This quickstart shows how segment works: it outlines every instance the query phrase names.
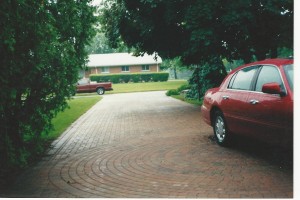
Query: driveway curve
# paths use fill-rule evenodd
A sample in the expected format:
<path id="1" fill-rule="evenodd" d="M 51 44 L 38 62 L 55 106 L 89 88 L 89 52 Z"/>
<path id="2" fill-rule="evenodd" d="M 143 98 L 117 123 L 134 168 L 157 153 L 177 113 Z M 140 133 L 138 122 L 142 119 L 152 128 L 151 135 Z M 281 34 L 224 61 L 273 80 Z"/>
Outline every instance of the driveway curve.
<path id="1" fill-rule="evenodd" d="M 136 198 L 140 197 L 197 198 L 277 198 L 293 198 L 293 170 L 274 163 L 267 159 L 239 148 L 224 148 L 217 146 L 211 137 L 213 130 L 202 121 L 200 112 L 200 108 L 166 96 L 164 91 L 151 92 L 105 95 L 103 99 L 94 106 L 69 127 L 57 140 L 53 142 L 52 147 L 42 161 L 19 177 L 11 191 L 3 195 L 9 197 L 109 197 L 122 198 L 131 197 Z"/>

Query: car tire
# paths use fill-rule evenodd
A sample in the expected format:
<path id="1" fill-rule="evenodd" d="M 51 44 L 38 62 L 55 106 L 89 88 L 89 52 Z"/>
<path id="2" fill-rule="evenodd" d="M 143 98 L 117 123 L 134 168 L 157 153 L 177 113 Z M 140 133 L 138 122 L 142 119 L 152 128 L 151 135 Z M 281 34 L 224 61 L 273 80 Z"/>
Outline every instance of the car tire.
<path id="1" fill-rule="evenodd" d="M 105 93 L 105 89 L 101 87 L 99 89 L 98 87 L 96 91 L 99 95 L 103 95 Z"/>
<path id="2" fill-rule="evenodd" d="M 228 146 L 230 141 L 229 131 L 227 127 L 227 126 L 223 113 L 220 111 L 216 111 L 214 114 L 213 126 L 214 134 L 217 144 L 219 144 L 221 146 Z"/>

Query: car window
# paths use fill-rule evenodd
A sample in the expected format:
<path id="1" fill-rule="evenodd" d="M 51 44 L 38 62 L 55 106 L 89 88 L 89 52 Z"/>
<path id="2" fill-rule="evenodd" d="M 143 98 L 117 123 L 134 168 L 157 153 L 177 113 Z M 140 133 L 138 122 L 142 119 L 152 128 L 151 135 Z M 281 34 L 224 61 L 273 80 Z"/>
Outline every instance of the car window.
<path id="1" fill-rule="evenodd" d="M 289 64 L 291 65 L 285 65 L 284 68 L 285 73 L 289 84 L 292 91 L 293 91 L 294 75 L 294 71 L 293 64 Z"/>
<path id="2" fill-rule="evenodd" d="M 80 85 L 85 85 L 89 83 L 89 79 L 84 78 L 82 79 L 77 82 L 79 86 Z"/>
<path id="3" fill-rule="evenodd" d="M 267 83 L 275 82 L 279 84 L 282 90 L 284 90 L 284 88 L 282 80 L 278 69 L 274 66 L 263 66 L 258 76 L 257 82 L 256 84 L 255 91 L 257 91 L 261 92 L 262 90 L 262 86 Z"/>
<path id="4" fill-rule="evenodd" d="M 232 78 L 229 84 L 229 88 L 232 89 L 246 90 L 250 90 L 251 85 L 253 77 L 254 77 L 255 73 L 258 68 L 257 66 L 252 66 L 243 69 L 237 72 Z"/>

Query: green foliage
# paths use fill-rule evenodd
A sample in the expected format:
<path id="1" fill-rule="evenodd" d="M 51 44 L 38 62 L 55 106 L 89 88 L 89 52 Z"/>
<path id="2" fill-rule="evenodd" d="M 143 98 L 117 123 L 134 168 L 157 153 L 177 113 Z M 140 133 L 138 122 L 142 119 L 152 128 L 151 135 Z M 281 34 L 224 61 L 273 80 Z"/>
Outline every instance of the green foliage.
<path id="1" fill-rule="evenodd" d="M 283 58 L 288 58 L 293 57 L 293 49 L 288 48 L 284 47 L 283 48 L 279 48 L 278 51 L 278 57 Z"/>
<path id="2" fill-rule="evenodd" d="M 186 96 L 180 95 L 172 95 L 172 97 L 177 99 L 188 103 L 191 104 L 195 105 L 200 106 L 204 103 L 203 102 L 201 99 L 200 101 L 196 99 L 191 99 L 184 97 Z"/>
<path id="3" fill-rule="evenodd" d="M 170 89 L 172 90 L 168 90 L 166 93 L 167 96 L 178 95 L 180 94 L 177 89 Z"/>
<path id="4" fill-rule="evenodd" d="M 203 1 L 197 0 L 195 4 L 188 9 L 187 19 L 198 21 L 194 23 L 187 24 L 187 29 L 191 30 L 192 39 L 190 42 L 189 59 L 198 60 L 199 56 L 210 55 L 214 52 L 218 55 L 226 58 L 229 60 L 236 59 L 234 60 L 242 59 L 247 63 L 254 59 L 261 60 L 270 57 L 277 57 L 277 49 L 282 46 L 293 47 L 293 0 L 286 1 L 274 0 L 255 1 L 245 0 L 232 2 L 222 1 L 216 1 L 203 5 Z M 205 52 L 201 55 L 197 54 L 202 46 Z"/>
<path id="5" fill-rule="evenodd" d="M 187 84 L 183 84 L 185 85 L 181 85 L 179 88 L 175 89 L 168 90 L 166 93 L 167 96 L 179 95 L 183 90 L 186 90 L 191 88 L 191 86 Z"/>
<path id="6" fill-rule="evenodd" d="M 121 0 L 107 0 L 104 4 L 104 9 L 100 10 L 101 22 L 101 26 L 112 47 L 116 47 L 122 39 L 128 47 L 136 49 L 137 52 L 147 52 L 151 54 L 158 52 L 160 56 L 167 58 L 170 57 L 172 58 L 181 55 L 182 51 L 182 46 L 185 42 L 183 38 L 188 37 L 187 33 L 183 31 L 180 22 L 177 18 L 182 18 L 185 10 L 184 9 L 189 3 L 189 1 L 167 1 Z"/>
<path id="7" fill-rule="evenodd" d="M 205 63 L 202 65 L 195 66 L 193 74 L 190 80 L 189 81 L 191 88 L 186 95 L 187 98 L 193 99 L 197 99 L 200 101 L 202 96 L 205 94 L 206 90 L 210 88 L 219 86 L 227 74 L 227 73 L 224 68 L 219 69 L 221 68 L 219 67 L 224 65 L 223 64 L 219 59 L 212 59 L 209 63 Z"/>
<path id="8" fill-rule="evenodd" d="M 226 60 L 228 59 L 223 59 L 222 61 L 224 66 L 225 66 L 226 71 L 229 72 L 234 69 L 244 64 L 245 64 L 243 60 L 233 60 L 230 62 Z"/>
<path id="9" fill-rule="evenodd" d="M 185 85 L 181 85 L 177 90 L 179 93 L 184 90 L 187 90 L 191 88 L 192 87 L 188 84 L 183 84 Z"/>
<path id="10" fill-rule="evenodd" d="M 251 61 L 253 58 L 260 60 L 269 57 L 277 57 L 279 47 L 293 48 L 293 0 L 282 1 L 280 0 L 265 0 L 261 1 L 239 0 L 234 2 L 228 1 L 212 1 L 208 2 L 204 0 L 186 1 L 179 0 L 171 1 L 120 0 L 106 0 L 103 8 L 100 13 L 102 26 L 106 36 L 112 45 L 118 45 L 121 38 L 128 47 L 133 47 L 139 52 L 147 52 L 149 55 L 156 51 L 161 56 L 165 58 L 174 58 L 181 55 L 184 62 L 190 64 L 199 64 L 202 62 L 209 62 L 212 57 L 227 58 L 229 61 L 234 60 L 243 59 L 246 63 Z"/>
<path id="11" fill-rule="evenodd" d="M 90 80 L 92 81 L 103 82 L 122 83 L 127 83 L 132 82 L 136 83 L 141 82 L 156 82 L 161 81 L 159 82 L 165 81 L 169 80 L 168 79 L 169 74 L 165 72 L 156 72 L 154 73 L 140 73 L 120 74 L 91 74 L 90 76 Z"/>
<path id="12" fill-rule="evenodd" d="M 188 67 L 183 64 L 181 60 L 181 57 L 175 57 L 177 58 L 169 59 L 165 59 L 162 61 L 161 68 L 162 69 L 164 70 L 169 69 L 174 71 L 175 79 L 177 79 L 177 71 L 181 71 L 188 68 Z"/>
<path id="13" fill-rule="evenodd" d="M 109 45 L 108 39 L 105 37 L 104 33 L 100 32 L 98 32 L 89 45 L 88 44 L 85 48 L 89 55 L 90 54 L 98 54 L 124 52 L 128 52 L 129 50 L 124 44 L 123 42 L 117 46 L 119 47 L 117 48 L 111 48 Z"/>
<path id="14" fill-rule="evenodd" d="M 79 69 L 84 68 L 85 63 L 87 56 L 84 50 L 84 47 L 95 33 L 93 26 L 97 21 L 93 14 L 95 9 L 88 5 L 91 0 L 72 1 L 74 0 L 54 1 L 32 0 L 16 0 L 14 1 L 0 1 L 0 51 L 1 57 L 0 64 L 1 68 L 0 73 L 0 83 L 1 87 L 0 94 L 0 168 L 22 167 L 26 165 L 27 161 L 38 154 L 43 153 L 43 141 L 41 138 L 41 132 L 47 133 L 51 127 L 51 120 L 59 111 L 64 110 L 67 106 L 67 102 L 74 90 L 74 85 L 77 81 Z"/>

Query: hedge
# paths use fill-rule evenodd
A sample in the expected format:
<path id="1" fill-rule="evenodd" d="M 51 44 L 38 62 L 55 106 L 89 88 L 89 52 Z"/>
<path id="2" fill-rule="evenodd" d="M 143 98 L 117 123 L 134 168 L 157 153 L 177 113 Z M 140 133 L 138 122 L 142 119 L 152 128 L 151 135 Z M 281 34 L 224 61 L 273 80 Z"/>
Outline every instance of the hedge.
<path id="1" fill-rule="evenodd" d="M 120 74 L 91 74 L 90 77 L 90 81 L 103 82 L 122 83 L 135 82 L 133 83 L 142 82 L 160 82 L 167 81 L 169 77 L 169 73 L 165 72 L 157 72 L 153 73 L 140 73 Z"/>

